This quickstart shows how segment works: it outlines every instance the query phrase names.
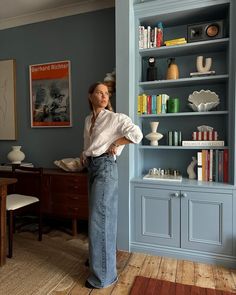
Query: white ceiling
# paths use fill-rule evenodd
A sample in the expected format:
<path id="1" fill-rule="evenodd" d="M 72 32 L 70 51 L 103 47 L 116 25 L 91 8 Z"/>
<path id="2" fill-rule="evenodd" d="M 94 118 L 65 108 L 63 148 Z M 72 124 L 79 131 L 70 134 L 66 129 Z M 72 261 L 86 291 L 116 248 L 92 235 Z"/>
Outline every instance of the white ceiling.
<path id="1" fill-rule="evenodd" d="M 4 29 L 17 26 L 31 23 L 61 17 L 90 11 L 97 10 L 114 6 L 114 0 L 0 0 L 0 29 Z"/>

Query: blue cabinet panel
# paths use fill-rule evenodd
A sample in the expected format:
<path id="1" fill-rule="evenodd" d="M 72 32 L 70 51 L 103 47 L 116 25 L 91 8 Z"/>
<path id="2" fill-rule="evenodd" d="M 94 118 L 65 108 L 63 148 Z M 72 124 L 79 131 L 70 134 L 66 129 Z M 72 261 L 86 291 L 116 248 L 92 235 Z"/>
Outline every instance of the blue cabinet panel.
<path id="1" fill-rule="evenodd" d="M 135 211 L 133 223 L 135 230 L 135 235 L 134 239 L 135 241 L 151 243 L 151 244 L 168 245 L 178 247 L 180 246 L 180 236 L 179 232 L 180 226 L 180 205 L 179 200 L 176 196 L 176 191 L 173 191 L 161 189 L 156 190 L 154 189 L 148 189 L 136 188 L 134 196 L 134 209 Z"/>
<path id="2" fill-rule="evenodd" d="M 228 194 L 212 194 L 200 192 L 185 191 L 181 193 L 187 197 L 181 198 L 181 247 L 187 249 L 191 249 L 210 252 L 227 254 L 231 255 L 233 251 L 232 232 L 232 195 Z"/>
<path id="3" fill-rule="evenodd" d="M 210 253 L 229 255 L 233 255 L 233 216 L 232 212 L 233 198 L 232 194 L 228 194 L 216 193 L 215 190 L 211 192 L 205 192 L 201 190 L 179 190 L 163 189 L 164 186 L 137 187 L 134 185 L 131 209 L 133 207 L 131 228 L 133 233 L 132 238 L 132 242 L 137 243 L 143 243 L 146 245 L 176 247 L 183 250 L 191 250 Z"/>

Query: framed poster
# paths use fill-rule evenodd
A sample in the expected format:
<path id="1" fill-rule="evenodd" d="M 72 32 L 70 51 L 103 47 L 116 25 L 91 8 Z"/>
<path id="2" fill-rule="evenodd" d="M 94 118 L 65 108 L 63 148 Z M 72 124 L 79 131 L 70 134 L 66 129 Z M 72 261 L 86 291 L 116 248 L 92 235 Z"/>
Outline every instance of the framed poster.
<path id="1" fill-rule="evenodd" d="M 31 65 L 29 66 L 30 82 L 30 97 L 31 119 L 31 127 L 72 127 L 71 104 L 71 91 L 70 68 L 70 61 L 59 61 L 59 62 Z"/>
<path id="2" fill-rule="evenodd" d="M 15 86 L 15 60 L 0 60 L 0 140 L 16 140 L 16 103 L 15 99 L 16 95 Z"/>

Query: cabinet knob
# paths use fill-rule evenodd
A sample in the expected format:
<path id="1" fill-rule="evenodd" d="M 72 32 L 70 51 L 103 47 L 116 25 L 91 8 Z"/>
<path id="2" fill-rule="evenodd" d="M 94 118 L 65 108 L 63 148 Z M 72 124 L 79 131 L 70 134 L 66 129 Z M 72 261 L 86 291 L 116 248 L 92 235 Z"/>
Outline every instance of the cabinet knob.
<path id="1" fill-rule="evenodd" d="M 179 193 L 176 192 L 171 195 L 174 197 L 179 197 Z"/>
<path id="2" fill-rule="evenodd" d="M 182 197 L 186 198 L 187 197 L 187 193 L 182 193 L 181 196 Z"/>

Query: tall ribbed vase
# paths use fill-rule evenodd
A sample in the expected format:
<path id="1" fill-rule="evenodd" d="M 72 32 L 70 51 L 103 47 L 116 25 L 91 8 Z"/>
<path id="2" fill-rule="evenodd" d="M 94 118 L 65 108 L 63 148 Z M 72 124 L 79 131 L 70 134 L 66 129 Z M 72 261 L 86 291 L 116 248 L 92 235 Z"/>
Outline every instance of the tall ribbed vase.
<path id="1" fill-rule="evenodd" d="M 9 161 L 13 164 L 19 164 L 24 160 L 25 156 L 25 155 L 21 150 L 21 146 L 12 146 L 12 150 L 8 153 L 7 157 Z"/>
<path id="2" fill-rule="evenodd" d="M 148 134 L 145 136 L 149 141 L 150 139 L 150 145 L 157 146 L 158 144 L 158 139 L 159 141 L 162 137 L 163 139 L 163 135 L 157 132 L 157 127 L 158 129 L 159 122 L 152 121 L 154 122 L 150 122 L 151 131 L 152 132 Z"/>

